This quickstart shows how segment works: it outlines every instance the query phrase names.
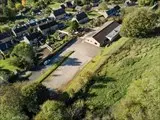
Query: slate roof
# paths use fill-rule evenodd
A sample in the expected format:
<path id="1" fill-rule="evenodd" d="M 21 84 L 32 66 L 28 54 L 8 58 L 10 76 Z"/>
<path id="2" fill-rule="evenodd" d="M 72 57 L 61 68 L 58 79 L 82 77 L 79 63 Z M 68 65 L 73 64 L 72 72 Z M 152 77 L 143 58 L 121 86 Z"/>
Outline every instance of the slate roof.
<path id="1" fill-rule="evenodd" d="M 118 13 L 120 10 L 120 6 L 116 5 L 116 6 L 106 11 L 106 12 L 110 17 L 110 15 L 114 15 L 118 14 Z"/>
<path id="2" fill-rule="evenodd" d="M 82 12 L 76 15 L 76 19 L 79 21 L 85 18 L 88 18 L 87 14 L 84 12 Z"/>
<path id="3" fill-rule="evenodd" d="M 61 7 L 63 9 L 65 9 L 66 8 L 64 4 L 62 4 Z"/>
<path id="4" fill-rule="evenodd" d="M 47 18 L 44 18 L 37 21 L 38 24 L 45 23 L 47 22 Z"/>
<path id="5" fill-rule="evenodd" d="M 17 33 L 22 32 L 28 29 L 28 26 L 24 25 L 25 26 L 21 26 L 19 27 L 13 28 L 14 32 Z"/>
<path id="6" fill-rule="evenodd" d="M 3 44 L 0 44 L 0 50 L 5 51 L 7 48 L 5 43 L 1 43 Z"/>
<path id="7" fill-rule="evenodd" d="M 42 34 L 39 32 L 36 32 L 26 35 L 26 38 L 30 41 L 35 40 L 33 39 L 38 39 L 42 37 Z"/>
<path id="8" fill-rule="evenodd" d="M 61 8 L 60 9 L 54 10 L 53 13 L 55 16 L 59 16 L 60 15 L 65 14 L 65 10 Z"/>
<path id="9" fill-rule="evenodd" d="M 66 6 L 70 8 L 71 7 L 73 7 L 73 5 L 71 1 L 67 1 L 69 2 L 66 2 Z"/>
<path id="10" fill-rule="evenodd" d="M 28 23 L 28 25 L 32 27 L 37 25 L 37 22 L 34 20 L 30 20 Z"/>
<path id="11" fill-rule="evenodd" d="M 12 36 L 11 31 L 6 31 L 8 32 L 0 33 L 0 40 L 3 40 L 4 39 Z"/>
<path id="12" fill-rule="evenodd" d="M 99 0 L 92 0 L 93 3 L 97 3 L 101 1 Z"/>
<path id="13" fill-rule="evenodd" d="M 52 22 L 47 23 L 38 27 L 42 30 L 43 30 L 51 27 L 57 24 L 58 25 L 56 21 L 52 21 Z"/>
<path id="14" fill-rule="evenodd" d="M 120 25 L 120 24 L 114 21 L 114 22 L 111 23 L 105 27 L 93 36 L 93 38 L 101 44 L 103 44 L 106 39 L 107 39 L 106 36 L 110 33 L 116 28 Z"/>

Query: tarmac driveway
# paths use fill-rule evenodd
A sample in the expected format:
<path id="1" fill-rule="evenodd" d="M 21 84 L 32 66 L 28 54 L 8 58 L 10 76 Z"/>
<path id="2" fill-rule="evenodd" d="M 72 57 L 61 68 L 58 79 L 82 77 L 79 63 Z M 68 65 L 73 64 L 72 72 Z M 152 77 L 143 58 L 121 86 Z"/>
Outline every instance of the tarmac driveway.
<path id="1" fill-rule="evenodd" d="M 62 56 L 68 51 L 75 51 L 62 65 L 47 78 L 43 83 L 47 88 L 52 89 L 56 89 L 60 88 L 66 84 L 70 81 L 72 80 L 72 79 L 78 71 L 80 71 L 83 67 L 85 65 L 100 51 L 100 48 L 97 47 L 85 42 L 82 41 L 84 40 L 79 38 L 79 40 L 68 48 L 63 52 L 59 55 Z"/>

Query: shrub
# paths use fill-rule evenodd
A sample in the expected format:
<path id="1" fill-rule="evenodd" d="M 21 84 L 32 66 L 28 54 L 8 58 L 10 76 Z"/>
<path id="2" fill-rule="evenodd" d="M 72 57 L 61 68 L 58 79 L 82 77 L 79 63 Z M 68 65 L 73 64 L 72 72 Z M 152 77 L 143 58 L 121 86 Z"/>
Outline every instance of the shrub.
<path id="1" fill-rule="evenodd" d="M 100 11 L 101 10 L 107 10 L 108 8 L 107 3 L 105 2 L 101 2 L 103 3 L 100 3 L 98 7 Z"/>
<path id="2" fill-rule="evenodd" d="M 152 11 L 145 8 L 140 8 L 142 9 L 139 9 L 134 12 L 129 14 L 124 18 L 121 30 L 121 35 L 127 37 L 145 37 L 154 30 L 157 25 L 158 19 L 157 13 L 156 15 L 153 11 Z"/>
<path id="3" fill-rule="evenodd" d="M 61 117 L 63 117 L 61 109 L 63 108 L 63 104 L 62 103 L 51 100 L 46 101 L 43 105 L 42 104 L 41 111 L 36 115 L 35 120 L 62 120 L 63 118 Z"/>

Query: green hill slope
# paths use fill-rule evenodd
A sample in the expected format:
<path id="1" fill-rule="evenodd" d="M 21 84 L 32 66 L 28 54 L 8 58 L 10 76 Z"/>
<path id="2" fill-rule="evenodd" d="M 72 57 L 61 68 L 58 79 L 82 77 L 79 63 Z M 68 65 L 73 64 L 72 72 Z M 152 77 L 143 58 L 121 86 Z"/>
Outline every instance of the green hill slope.
<path id="1" fill-rule="evenodd" d="M 158 38 L 138 39 L 129 39 L 122 48 L 121 48 L 108 59 L 105 64 L 100 70 L 97 74 L 95 78 L 95 82 L 91 87 L 89 91 L 89 96 L 85 103 L 90 107 L 90 112 L 96 116 L 96 117 L 105 115 L 108 111 L 107 112 L 107 108 L 112 106 L 113 105 L 122 98 L 123 98 L 127 91 L 127 89 L 133 81 L 141 79 L 149 78 L 151 80 L 155 78 L 158 73 L 160 73 L 160 37 L 156 37 Z M 156 79 L 160 79 L 160 76 L 159 78 Z"/>

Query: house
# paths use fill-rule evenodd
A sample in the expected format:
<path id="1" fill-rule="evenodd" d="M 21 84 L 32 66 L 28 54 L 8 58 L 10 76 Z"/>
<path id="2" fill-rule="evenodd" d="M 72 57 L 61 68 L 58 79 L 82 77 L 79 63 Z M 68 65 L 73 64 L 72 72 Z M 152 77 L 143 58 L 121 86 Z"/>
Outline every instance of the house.
<path id="1" fill-rule="evenodd" d="M 28 26 L 32 28 L 37 28 L 37 24 L 38 25 L 36 20 L 31 20 L 26 24 L 30 25 Z"/>
<path id="2" fill-rule="evenodd" d="M 61 6 L 62 9 L 65 9 L 66 7 L 63 3 Z"/>
<path id="3" fill-rule="evenodd" d="M 77 22 L 81 24 L 85 23 L 89 21 L 89 19 L 86 13 L 85 12 L 81 12 L 77 14 L 76 17 Z"/>
<path id="4" fill-rule="evenodd" d="M 124 5 L 128 7 L 128 6 L 132 6 L 136 5 L 136 1 L 130 0 L 126 0 L 124 4 Z"/>
<path id="5" fill-rule="evenodd" d="M 42 18 L 44 19 L 37 20 L 37 24 L 40 26 L 45 24 L 49 21 L 48 20 L 47 18 Z"/>
<path id="6" fill-rule="evenodd" d="M 75 6 L 72 1 L 67 1 L 66 3 L 66 7 L 69 8 L 75 8 Z"/>
<path id="7" fill-rule="evenodd" d="M 30 34 L 29 34 L 25 36 L 24 36 L 22 41 L 28 44 L 33 45 L 39 45 L 43 44 L 45 39 L 44 38 L 44 37 L 41 32 L 35 32 Z"/>
<path id="8" fill-rule="evenodd" d="M 4 51 L 13 46 L 14 44 L 13 37 L 11 31 L 6 31 L 8 32 L 0 33 L 0 50 Z"/>
<path id="9" fill-rule="evenodd" d="M 75 10 L 79 12 L 82 11 L 82 6 L 77 6 L 76 5 Z"/>
<path id="10" fill-rule="evenodd" d="M 95 7 L 99 5 L 100 1 L 101 0 L 92 0 L 92 6 Z"/>
<path id="11" fill-rule="evenodd" d="M 118 38 L 119 36 L 119 34 L 121 26 L 120 24 L 114 21 L 110 22 L 108 22 L 102 27 L 104 28 L 100 28 L 102 29 L 97 32 L 98 31 L 93 32 L 95 33 L 91 32 L 92 33 L 84 37 L 86 38 L 85 42 L 92 44 L 99 47 L 104 46 L 112 42 Z"/>
<path id="12" fill-rule="evenodd" d="M 12 28 L 12 33 L 13 31 L 14 36 L 19 37 L 21 37 L 28 33 L 28 30 L 29 26 L 27 25 L 21 25 L 23 26 L 18 26 L 17 28 L 17 26 L 14 28 Z"/>
<path id="13" fill-rule="evenodd" d="M 55 11 L 54 9 L 50 15 L 50 17 L 51 17 L 58 20 L 65 18 L 66 14 L 65 10 L 61 8 L 56 10 Z"/>
<path id="14" fill-rule="evenodd" d="M 121 10 L 120 6 L 116 5 L 116 6 L 106 11 L 105 17 L 107 18 L 108 17 L 114 16 L 118 16 L 120 12 L 120 8 Z"/>
<path id="15" fill-rule="evenodd" d="M 37 8 L 32 10 L 32 15 L 39 15 L 43 12 L 39 9 Z"/>
<path id="16" fill-rule="evenodd" d="M 45 36 L 46 36 L 51 32 L 56 31 L 58 28 L 58 23 L 55 21 L 51 21 L 53 22 L 49 22 L 45 24 L 38 27 L 38 30 Z"/>

